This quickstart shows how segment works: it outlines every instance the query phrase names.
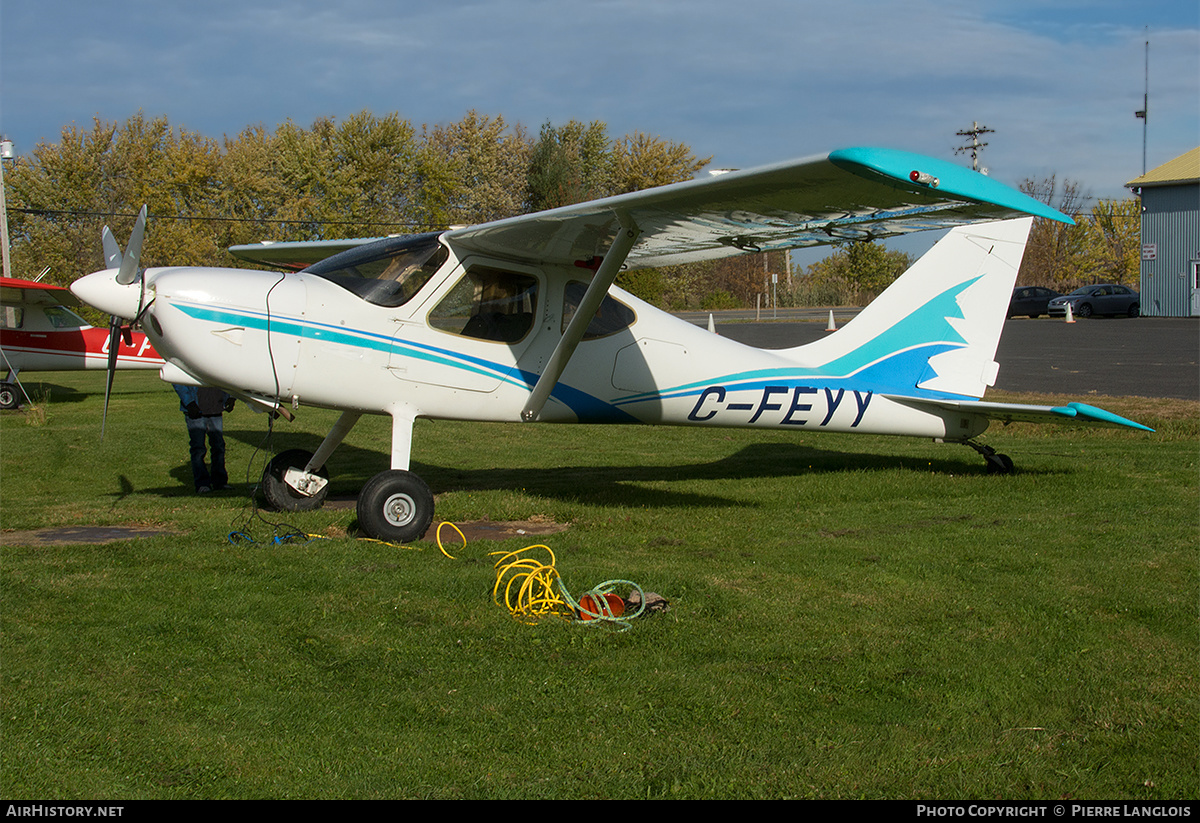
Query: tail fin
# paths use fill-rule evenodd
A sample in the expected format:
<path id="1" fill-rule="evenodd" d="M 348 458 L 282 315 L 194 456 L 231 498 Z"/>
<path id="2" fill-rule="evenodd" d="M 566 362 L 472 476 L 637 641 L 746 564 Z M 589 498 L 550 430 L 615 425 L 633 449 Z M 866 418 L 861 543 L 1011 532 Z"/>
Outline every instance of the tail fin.
<path id="1" fill-rule="evenodd" d="M 963 226 L 952 230 L 842 329 L 818 341 L 786 352 L 798 362 L 831 376 L 849 377 L 879 393 L 929 398 L 981 397 L 987 387 L 994 384 L 1000 365 L 993 360 L 1033 218 Z"/>

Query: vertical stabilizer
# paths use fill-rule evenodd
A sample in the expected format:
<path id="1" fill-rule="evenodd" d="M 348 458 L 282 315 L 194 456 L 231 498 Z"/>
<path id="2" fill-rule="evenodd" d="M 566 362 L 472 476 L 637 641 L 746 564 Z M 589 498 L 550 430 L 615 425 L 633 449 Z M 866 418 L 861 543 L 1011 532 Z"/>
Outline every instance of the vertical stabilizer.
<path id="1" fill-rule="evenodd" d="M 981 397 L 988 386 L 994 385 L 999 367 L 994 357 L 1033 218 L 1021 218 L 1012 220 L 954 228 L 847 325 L 820 341 L 789 351 L 789 355 L 806 366 L 828 374 L 856 378 L 879 392 L 928 398 Z"/>

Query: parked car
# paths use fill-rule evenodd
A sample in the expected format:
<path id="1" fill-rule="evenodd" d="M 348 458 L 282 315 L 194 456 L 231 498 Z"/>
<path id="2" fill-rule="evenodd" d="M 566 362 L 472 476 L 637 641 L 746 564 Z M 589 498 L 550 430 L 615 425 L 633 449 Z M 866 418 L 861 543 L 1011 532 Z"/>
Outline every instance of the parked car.
<path id="1" fill-rule="evenodd" d="M 1112 284 L 1099 284 L 1080 288 L 1067 295 L 1052 299 L 1048 305 L 1049 316 L 1064 316 L 1069 303 L 1074 317 L 1087 317 L 1098 315 L 1138 317 L 1140 313 L 1140 297 L 1138 292 L 1124 286 Z"/>
<path id="2" fill-rule="evenodd" d="M 1013 290 L 1007 317 L 1024 316 L 1035 318 L 1043 314 L 1048 314 L 1048 304 L 1051 299 L 1062 296 L 1059 292 L 1043 287 L 1019 287 Z"/>

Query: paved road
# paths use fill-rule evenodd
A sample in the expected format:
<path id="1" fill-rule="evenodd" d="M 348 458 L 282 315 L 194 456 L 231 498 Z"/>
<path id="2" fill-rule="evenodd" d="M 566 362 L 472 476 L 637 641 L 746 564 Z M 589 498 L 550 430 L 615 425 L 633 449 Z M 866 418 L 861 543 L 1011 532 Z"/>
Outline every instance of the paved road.
<path id="1" fill-rule="evenodd" d="M 1066 394 L 1096 394 L 1200 399 L 1200 320 L 1193 318 L 1086 319 L 1069 325 L 1062 320 L 1015 318 L 1006 323 L 996 356 L 1001 366 L 996 388 L 1000 390 Z M 816 310 L 811 322 L 728 322 L 725 313 L 714 313 L 717 332 L 732 339 L 764 348 L 784 348 L 810 342 L 826 334 L 828 309 Z M 854 310 L 834 310 L 839 327 L 851 318 Z M 686 316 L 698 325 L 708 325 L 707 313 Z"/>

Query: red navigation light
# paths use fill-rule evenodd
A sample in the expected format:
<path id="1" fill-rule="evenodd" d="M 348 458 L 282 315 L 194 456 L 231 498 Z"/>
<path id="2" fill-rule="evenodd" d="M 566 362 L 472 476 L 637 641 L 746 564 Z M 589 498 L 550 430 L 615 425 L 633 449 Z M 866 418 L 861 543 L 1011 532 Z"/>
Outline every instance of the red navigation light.
<path id="1" fill-rule="evenodd" d="M 939 179 L 932 175 L 914 169 L 909 176 L 910 180 L 915 183 L 935 188 L 939 185 Z"/>

